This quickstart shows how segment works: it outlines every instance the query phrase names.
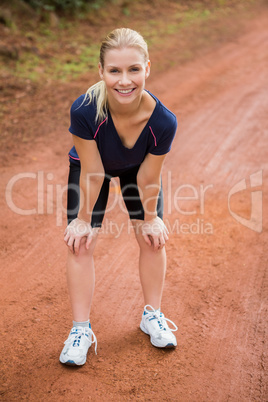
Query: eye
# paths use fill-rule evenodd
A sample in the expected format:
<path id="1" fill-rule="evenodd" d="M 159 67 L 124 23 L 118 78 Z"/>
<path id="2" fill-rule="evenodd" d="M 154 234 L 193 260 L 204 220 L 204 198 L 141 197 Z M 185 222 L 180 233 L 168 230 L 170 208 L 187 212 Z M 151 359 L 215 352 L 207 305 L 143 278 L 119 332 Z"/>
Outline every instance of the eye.
<path id="1" fill-rule="evenodd" d="M 110 73 L 117 73 L 118 71 L 118 69 L 112 69 L 111 68 Z"/>
<path id="2" fill-rule="evenodd" d="M 136 72 L 140 71 L 140 68 L 138 67 L 132 67 L 131 70 L 132 72 Z"/>

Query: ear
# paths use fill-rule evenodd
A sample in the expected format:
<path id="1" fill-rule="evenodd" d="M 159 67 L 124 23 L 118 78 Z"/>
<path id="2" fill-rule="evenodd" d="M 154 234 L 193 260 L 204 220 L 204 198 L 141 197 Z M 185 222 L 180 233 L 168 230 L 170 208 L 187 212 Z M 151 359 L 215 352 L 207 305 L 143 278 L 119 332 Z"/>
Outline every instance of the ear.
<path id="1" fill-rule="evenodd" d="M 102 80 L 103 78 L 103 69 L 100 62 L 99 61 L 98 67 L 99 71 L 99 75 Z"/>
<path id="2" fill-rule="evenodd" d="M 150 60 L 148 60 L 145 70 L 145 78 L 147 79 L 148 78 L 150 74 L 150 70 L 151 64 Z"/>

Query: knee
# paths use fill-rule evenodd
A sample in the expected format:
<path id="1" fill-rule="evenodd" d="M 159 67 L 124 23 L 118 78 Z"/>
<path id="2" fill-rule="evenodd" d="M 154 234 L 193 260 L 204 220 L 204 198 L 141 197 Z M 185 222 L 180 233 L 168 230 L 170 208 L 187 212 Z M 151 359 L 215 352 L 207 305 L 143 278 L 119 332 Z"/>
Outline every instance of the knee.
<path id="1" fill-rule="evenodd" d="M 74 259 L 79 260 L 86 258 L 91 258 L 93 255 L 96 243 L 96 239 L 92 240 L 92 241 L 87 249 L 86 246 L 86 244 L 87 238 L 85 237 L 81 239 L 79 250 L 79 254 L 77 255 L 73 254 L 70 250 L 69 253 L 69 255 L 74 258 Z"/>
<path id="2" fill-rule="evenodd" d="M 165 252 L 165 246 L 156 250 L 154 248 L 152 245 L 150 247 L 143 239 L 140 241 L 138 241 L 139 247 L 141 253 L 146 254 L 150 256 L 151 255 L 155 255 L 155 253 L 164 252 Z"/>
<path id="3" fill-rule="evenodd" d="M 151 249 L 152 251 L 152 246 L 151 248 L 148 244 L 147 245 L 143 239 L 139 239 L 138 242 L 139 248 L 141 253 L 142 252 L 146 252 L 150 253 Z"/>
<path id="4" fill-rule="evenodd" d="M 81 253 L 83 253 L 87 255 L 93 255 L 93 254 L 95 247 L 96 241 L 92 240 L 92 241 L 88 247 L 87 249 L 86 246 L 87 238 L 85 237 L 81 239 L 80 248 Z"/>

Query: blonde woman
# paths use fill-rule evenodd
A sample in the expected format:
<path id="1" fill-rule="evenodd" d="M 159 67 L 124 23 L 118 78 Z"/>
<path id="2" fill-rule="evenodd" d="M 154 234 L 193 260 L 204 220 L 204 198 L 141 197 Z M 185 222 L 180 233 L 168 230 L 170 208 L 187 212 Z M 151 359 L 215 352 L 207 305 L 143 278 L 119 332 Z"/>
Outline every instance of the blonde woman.
<path id="1" fill-rule="evenodd" d="M 140 325 L 141 330 L 150 336 L 151 343 L 156 347 L 165 348 L 175 347 L 177 343 L 173 331 L 177 330 L 176 325 L 166 318 L 160 310 L 166 267 L 166 257 L 165 244 L 168 239 L 168 232 L 163 220 L 163 197 L 161 183 L 161 171 L 164 160 L 171 147 L 177 126 L 176 116 L 145 88 L 145 82 L 150 73 L 150 64 L 147 45 L 141 35 L 135 31 L 122 27 L 111 32 L 102 43 L 100 51 L 99 73 L 101 81 L 89 88 L 85 95 L 80 96 L 71 106 L 71 124 L 69 130 L 73 136 L 74 147 L 70 151 L 70 166 L 68 196 L 68 223 L 64 239 L 68 247 L 67 278 L 73 316 L 73 326 L 60 356 L 60 363 L 72 365 L 83 365 L 86 361 L 88 349 L 94 342 L 96 351 L 97 341 L 89 319 L 95 279 L 93 254 L 97 239 L 98 231 L 102 224 L 109 191 L 109 184 L 111 177 L 119 177 L 123 197 L 133 226 L 140 249 L 139 270 L 145 305 Z M 174 324 L 174 329 L 169 328 L 167 320 Z"/>

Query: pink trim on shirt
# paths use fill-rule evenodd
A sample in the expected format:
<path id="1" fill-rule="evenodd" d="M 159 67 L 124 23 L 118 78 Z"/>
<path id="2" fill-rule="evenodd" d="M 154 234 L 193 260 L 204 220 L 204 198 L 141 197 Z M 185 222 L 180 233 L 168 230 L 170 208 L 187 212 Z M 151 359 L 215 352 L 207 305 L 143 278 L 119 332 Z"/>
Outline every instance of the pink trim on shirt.
<path id="1" fill-rule="evenodd" d="M 75 160 L 80 160 L 80 158 L 76 158 L 72 156 L 69 154 L 69 157 Z"/>
<path id="2" fill-rule="evenodd" d="M 96 137 L 101 125 L 107 120 L 107 117 L 106 117 L 103 122 L 100 123 L 97 129 L 93 138 L 95 139 L 95 137 Z"/>
<path id="3" fill-rule="evenodd" d="M 156 138 L 150 125 L 149 127 L 154 139 L 155 146 L 157 146 Z"/>

